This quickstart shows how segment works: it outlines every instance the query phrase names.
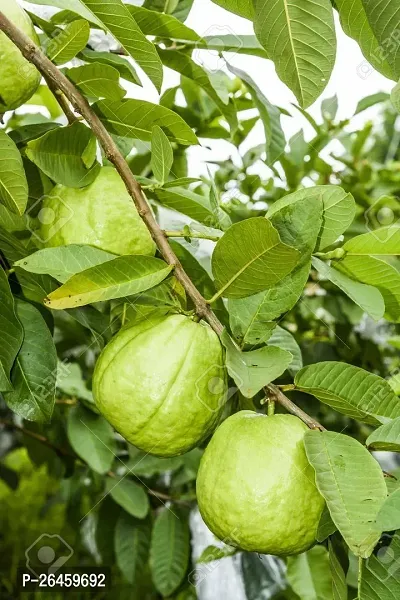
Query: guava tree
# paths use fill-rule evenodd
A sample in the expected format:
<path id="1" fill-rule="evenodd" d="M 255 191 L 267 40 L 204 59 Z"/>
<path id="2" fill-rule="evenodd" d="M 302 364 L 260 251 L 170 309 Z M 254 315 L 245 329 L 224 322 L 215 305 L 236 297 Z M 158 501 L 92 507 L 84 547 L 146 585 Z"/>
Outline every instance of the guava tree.
<path id="1" fill-rule="evenodd" d="M 9 0 L 0 0 L 0 151 L 0 375 L 2 443 L 0 464 L 2 593 L 15 599 L 22 570 L 48 573 L 57 558 L 69 572 L 107 567 L 113 590 L 96 589 L 97 597 L 193 599 L 223 558 L 238 554 L 247 598 L 394 600 L 400 593 L 400 495 L 396 473 L 379 465 L 371 451 L 400 451 L 399 325 L 400 317 L 399 137 L 396 129 L 400 92 L 396 85 L 391 96 L 376 93 L 360 102 L 356 114 L 380 104 L 380 120 L 355 131 L 350 121 L 337 121 L 337 97 L 324 100 L 319 121 L 305 111 L 323 94 L 336 58 L 335 9 L 345 32 L 357 41 L 366 59 L 357 75 L 364 77 L 372 67 L 396 82 L 400 77 L 399 0 L 341 0 L 216 0 L 216 4 L 253 22 L 255 35 L 201 36 L 184 23 L 194 2 L 187 0 L 125 4 L 120 0 L 35 0 L 57 9 L 48 19 Z M 235 52 L 273 61 L 278 75 L 298 99 L 293 111 L 312 125 L 315 136 L 307 141 L 302 130 L 287 141 L 280 121 L 292 113 L 271 104 L 250 76 L 231 63 Z M 236 160 L 210 161 L 207 178 L 190 176 L 190 149 L 215 139 L 228 141 Z M 189 516 L 197 504 L 216 541 L 195 560 L 191 554 Z M 158 105 L 134 97 L 145 75 L 161 93 L 165 66 L 181 75 L 179 85 L 162 91 Z M 271 554 L 285 561 L 285 577 L 278 587 L 256 554 Z M 244 152 L 242 144 L 260 121 L 266 134 L 262 144 Z M 199 60 L 202 49 L 216 52 L 218 68 L 208 72 Z M 65 572 L 57 567 L 54 597 L 64 598 Z M 340 141 L 342 150 L 325 159 L 331 140 Z M 110 44 L 104 51 L 104 31 Z"/>

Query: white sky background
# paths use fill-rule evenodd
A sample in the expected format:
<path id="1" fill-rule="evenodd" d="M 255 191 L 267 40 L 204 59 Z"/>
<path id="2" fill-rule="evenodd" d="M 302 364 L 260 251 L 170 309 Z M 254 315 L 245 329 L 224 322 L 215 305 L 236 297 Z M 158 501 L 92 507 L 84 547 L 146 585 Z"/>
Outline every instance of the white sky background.
<path id="1" fill-rule="evenodd" d="M 395 84 L 375 71 L 366 62 L 357 44 L 343 33 L 337 18 L 337 55 L 335 67 L 331 78 L 323 94 L 308 111 L 320 123 L 320 106 L 323 99 L 337 95 L 339 102 L 338 119 L 346 119 L 352 116 L 359 100 L 371 94 L 381 91 L 390 92 Z M 287 139 L 300 129 L 304 129 L 306 139 L 313 137 L 313 129 L 291 104 L 296 101 L 294 95 L 278 78 L 272 61 L 252 56 L 227 53 L 227 58 L 233 65 L 247 72 L 254 80 L 271 102 L 286 109 L 292 114 L 293 118 L 282 116 L 282 123 Z M 216 37 L 228 34 L 254 34 L 252 23 L 224 10 L 209 0 L 196 0 L 186 23 L 200 35 Z M 227 141 L 203 140 L 203 147 L 190 149 L 190 175 L 194 176 L 207 173 L 205 160 L 226 160 L 235 150 Z M 157 91 L 142 71 L 139 69 L 144 88 L 130 84 L 126 86 L 130 96 L 158 103 L 159 97 Z M 218 58 L 216 52 L 196 51 L 193 56 L 196 61 L 211 69 L 220 68 L 223 64 Z M 252 131 L 243 145 L 243 151 L 263 142 L 265 138 L 262 125 L 260 121 Z M 373 119 L 378 110 L 373 107 L 360 115 L 352 121 L 352 128 L 360 126 L 367 120 Z M 163 90 L 178 84 L 180 75 L 166 68 Z M 52 8 L 23 3 L 29 9 L 43 14 L 55 12 Z M 142 0 L 127 0 L 128 3 L 140 5 Z"/>

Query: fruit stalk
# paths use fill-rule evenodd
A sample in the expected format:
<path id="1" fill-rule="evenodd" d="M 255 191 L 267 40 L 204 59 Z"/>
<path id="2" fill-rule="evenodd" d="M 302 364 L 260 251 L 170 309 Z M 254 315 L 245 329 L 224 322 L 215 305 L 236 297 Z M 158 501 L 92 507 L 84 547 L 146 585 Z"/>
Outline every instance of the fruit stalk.
<path id="1" fill-rule="evenodd" d="M 184 288 L 194 305 L 195 311 L 197 316 L 207 321 L 213 330 L 220 336 L 224 328 L 205 299 L 197 289 L 189 277 L 169 244 L 167 236 L 156 221 L 140 186 L 111 136 L 97 116 L 92 110 L 87 100 L 59 69 L 51 62 L 37 45 L 17 27 L 0 11 L 0 28 L 17 47 L 28 61 L 35 65 L 53 90 L 64 95 L 76 112 L 82 116 L 103 148 L 106 157 L 115 167 L 122 179 L 140 215 L 147 227 L 165 261 L 169 264 L 174 266 L 174 275 Z M 302 420 L 312 429 L 323 429 L 321 425 L 300 409 L 275 386 L 271 384 L 266 387 L 266 393 L 277 401 L 291 413 L 297 416 Z M 68 111 L 66 115 L 69 120 Z"/>

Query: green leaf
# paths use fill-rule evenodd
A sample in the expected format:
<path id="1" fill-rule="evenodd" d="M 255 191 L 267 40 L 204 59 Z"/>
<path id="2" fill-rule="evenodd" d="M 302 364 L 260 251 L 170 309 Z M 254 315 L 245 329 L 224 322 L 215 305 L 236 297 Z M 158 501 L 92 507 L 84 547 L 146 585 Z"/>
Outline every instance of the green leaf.
<path id="1" fill-rule="evenodd" d="M 333 535 L 337 530 L 336 526 L 333 522 L 328 508 L 325 504 L 318 526 L 318 529 L 316 538 L 318 542 L 323 542 L 329 537 Z"/>
<path id="2" fill-rule="evenodd" d="M 101 25 L 101 21 L 98 20 L 84 5 L 80 0 L 26 0 L 29 2 L 35 4 L 57 7 L 62 9 L 71 11 L 79 15 L 85 19 L 93 22 L 97 24 L 97 25 Z"/>
<path id="3" fill-rule="evenodd" d="M 127 296 L 139 293 L 157 285 L 166 278 L 173 268 L 160 259 L 146 256 L 121 256 L 102 264 L 90 268 L 75 275 L 59 288 L 50 294 L 45 300 L 45 304 L 50 308 L 59 310 Z"/>
<path id="4" fill-rule="evenodd" d="M 348 254 L 365 256 L 366 255 L 400 255 L 400 227 L 396 226 L 391 226 L 375 230 L 352 238 L 345 243 L 343 248 Z"/>
<path id="5" fill-rule="evenodd" d="M 359 590 L 359 600 L 397 600 L 400 594 L 400 537 L 397 531 L 389 544 L 379 549 L 376 556 L 372 555 L 367 561 L 363 561 L 361 567 L 361 576 Z M 390 542 L 387 536 L 385 542 Z"/>
<path id="6" fill-rule="evenodd" d="M 246 19 L 253 20 L 254 12 L 252 0 L 213 0 L 214 3 L 229 11 L 234 13 Z"/>
<path id="7" fill-rule="evenodd" d="M 10 372 L 23 341 L 23 329 L 17 317 L 14 300 L 5 272 L 0 267 L 0 304 L 1 308 L 0 317 L 0 329 L 2 333 L 2 340 L 0 346 L 0 391 L 4 392 L 12 390 L 10 379 Z"/>
<path id="8" fill-rule="evenodd" d="M 88 49 L 84 49 L 79 56 L 81 59 L 89 63 L 99 63 L 111 66 L 118 71 L 121 77 L 126 80 L 138 85 L 142 86 L 139 76 L 131 63 L 125 58 L 121 56 L 107 52 L 93 51 Z"/>
<path id="9" fill-rule="evenodd" d="M 294 93 L 300 105 L 305 108 L 309 106 L 317 99 L 328 83 L 335 62 L 336 50 L 336 40 L 332 6 L 329 0 L 295 0 L 291 2 L 284 0 L 269 2 L 262 0 L 253 0 L 255 15 L 254 22 L 255 32 L 261 44 L 265 48 L 269 58 L 274 61 L 277 73 L 282 80 Z"/>
<path id="10" fill-rule="evenodd" d="M 321 250 L 332 244 L 338 239 L 341 234 L 345 232 L 352 222 L 356 213 L 356 205 L 353 196 L 338 186 L 329 185 L 325 186 L 318 186 L 302 189 L 284 197 L 274 203 L 267 213 L 268 218 L 272 218 L 273 215 L 287 206 L 302 200 L 318 197 L 323 206 L 323 222 L 318 242 L 317 249 Z"/>
<path id="11" fill-rule="evenodd" d="M 14 213 L 22 215 L 24 213 L 28 200 L 28 185 L 21 156 L 15 144 L 10 137 L 6 134 L 4 130 L 0 130 L 0 153 L 1 157 L 0 164 L 0 202 L 7 208 Z"/>
<path id="12" fill-rule="evenodd" d="M 232 225 L 217 244 L 212 257 L 212 268 L 217 287 L 224 297 L 237 298 L 246 297 L 273 286 L 293 270 L 299 259 L 299 254 L 297 250 L 281 242 L 279 234 L 270 221 L 263 217 L 254 217 Z"/>
<path id="13" fill-rule="evenodd" d="M 151 539 L 150 562 L 153 582 L 158 591 L 164 596 L 170 596 L 179 586 L 183 580 L 188 566 L 190 546 L 189 543 L 189 529 L 186 517 L 174 507 L 174 512 L 167 508 L 162 510 L 157 517 L 154 526 Z"/>
<path id="14" fill-rule="evenodd" d="M 397 37 L 398 33 L 398 4 L 397 0 L 362 0 L 362 4 L 364 8 L 369 24 L 376 38 L 378 45 L 378 57 L 382 60 L 386 60 L 389 64 L 393 74 L 393 79 L 398 80 L 400 77 L 400 50 Z"/>
<path id="15" fill-rule="evenodd" d="M 380 510 L 377 517 L 377 524 L 380 529 L 384 531 L 392 531 L 400 529 L 400 489 L 397 489 L 387 498 Z"/>
<path id="16" fill-rule="evenodd" d="M 70 277 L 91 267 L 108 261 L 117 257 L 113 254 L 109 253 L 94 247 L 86 245 L 71 244 L 69 245 L 42 249 L 13 264 L 29 272 L 40 274 L 48 274 L 64 284 Z"/>
<path id="17" fill-rule="evenodd" d="M 340 362 L 328 361 L 310 365 L 302 369 L 295 377 L 295 383 L 296 389 L 315 396 L 321 401 L 327 404 L 336 410 L 352 418 L 375 425 L 390 419 L 394 419 L 400 416 L 400 403 L 387 381 L 376 375 L 368 372 L 358 367 Z"/>
<path id="18" fill-rule="evenodd" d="M 100 166 L 96 159 L 96 146 L 95 139 L 90 129 L 81 123 L 77 122 L 71 125 L 50 131 L 38 139 L 30 141 L 26 148 L 26 153 L 29 159 L 34 163 L 47 175 L 57 183 L 70 187 L 77 188 L 85 187 L 94 181 L 100 170 Z M 88 161 L 88 150 L 90 150 L 91 160 Z"/>
<path id="19" fill-rule="evenodd" d="M 144 519 L 149 511 L 149 501 L 148 496 L 144 488 L 125 476 L 119 479 L 108 477 L 106 479 L 106 491 L 110 494 L 114 501 L 118 504 L 130 515 L 139 519 Z"/>
<path id="20" fill-rule="evenodd" d="M 115 68 L 106 64 L 98 62 L 68 69 L 65 74 L 78 88 L 82 93 L 91 98 L 104 98 L 117 101 L 122 99 L 126 93 L 124 89 L 119 83 L 119 71 Z"/>
<path id="21" fill-rule="evenodd" d="M 235 338 L 244 344 L 257 345 L 268 342 L 273 326 L 271 321 L 278 318 L 293 307 L 299 299 L 308 280 L 311 263 L 311 259 L 304 265 L 299 265 L 286 277 L 266 291 L 241 299 L 229 299 L 228 304 L 231 328 Z"/>
<path id="22" fill-rule="evenodd" d="M 329 557 L 329 561 L 330 569 L 332 577 L 332 582 L 333 600 L 348 600 L 348 591 L 346 579 L 346 574 L 340 561 L 335 551 L 335 548 L 333 544 L 331 539 L 328 540 Z"/>
<path id="23" fill-rule="evenodd" d="M 157 54 L 154 44 L 145 37 L 125 4 L 120 0 L 103 0 L 100 2 L 97 0 L 81 0 L 81 3 L 88 8 L 91 12 L 107 29 L 138 64 L 149 77 L 159 91 L 161 90 L 163 75 L 163 71 L 162 64 Z"/>
<path id="24" fill-rule="evenodd" d="M 57 374 L 57 389 L 62 391 L 66 395 L 78 398 L 85 400 L 89 403 L 91 408 L 95 408 L 92 392 L 86 387 L 86 383 L 83 378 L 82 371 L 78 363 L 74 363 L 70 362 L 66 363 L 64 361 L 59 363 Z"/>
<path id="25" fill-rule="evenodd" d="M 359 306 L 375 320 L 377 321 L 381 319 L 385 312 L 385 304 L 382 295 L 378 289 L 370 285 L 366 285 L 358 282 L 332 267 L 315 257 L 311 260 L 313 265 L 323 279 L 327 279 L 342 290 L 346 294 Z"/>
<path id="26" fill-rule="evenodd" d="M 252 97 L 254 103 L 259 113 L 264 126 L 266 142 L 266 164 L 271 165 L 277 161 L 284 152 L 286 143 L 280 120 L 281 114 L 279 108 L 271 104 L 254 81 L 246 72 L 228 64 L 227 66 L 232 73 L 244 81 L 248 88 Z"/>
<path id="27" fill-rule="evenodd" d="M 273 562 L 268 559 L 262 559 L 257 553 L 241 552 L 240 562 L 241 571 L 247 600 L 264 600 L 271 598 L 275 600 L 284 600 L 279 593 L 282 589 L 286 588 L 286 584 L 284 572 L 284 567 L 280 562 L 273 560 Z M 285 600 L 297 600 L 297 598 L 286 596 L 287 590 L 284 596 Z"/>
<path id="28" fill-rule="evenodd" d="M 146 565 L 148 559 L 150 543 L 151 525 L 149 520 L 140 520 L 133 517 L 125 512 L 121 512 L 116 525 L 115 534 L 115 547 L 116 561 L 119 568 L 128 582 L 134 584 L 137 575 L 142 573 Z"/>
<path id="29" fill-rule="evenodd" d="M 185 77 L 189 79 L 202 88 L 214 102 L 222 115 L 224 115 L 230 126 L 232 135 L 237 130 L 238 126 L 237 114 L 236 109 L 229 97 L 226 103 L 215 89 L 209 76 L 203 68 L 191 59 L 186 53 L 174 50 L 164 50 L 158 47 L 158 52 L 164 65 L 180 73 Z"/>
<path id="30" fill-rule="evenodd" d="M 49 59 L 53 61 L 57 65 L 63 65 L 71 60 L 85 47 L 88 42 L 90 34 L 90 24 L 85 20 L 77 20 L 70 23 L 63 29 L 59 32 L 57 36 L 49 40 L 49 42 L 46 47 L 46 52 Z"/>
<path id="31" fill-rule="evenodd" d="M 393 79 L 393 74 L 392 69 L 388 62 L 385 48 L 381 46 L 368 20 L 363 0 L 353 0 L 349 3 L 348 0 L 335 0 L 335 4 L 340 16 L 340 21 L 343 29 L 346 34 L 356 40 L 359 45 L 362 52 L 367 61 L 372 64 L 375 69 L 387 77 Z M 359 66 L 360 72 L 359 74 L 362 78 L 363 74 L 361 69 L 362 65 Z"/>
<path id="32" fill-rule="evenodd" d="M 334 263 L 336 268 L 348 276 L 365 284 L 374 286 L 380 291 L 384 299 L 386 311 L 385 315 L 386 319 L 395 322 L 400 322 L 400 274 L 395 267 L 377 258 L 370 256 L 356 256 L 348 255 L 343 259 Z"/>
<path id="33" fill-rule="evenodd" d="M 32 305 L 18 300 L 17 305 L 17 316 L 24 329 L 24 337 L 21 348 L 14 364 L 11 375 L 11 382 L 13 386 L 13 391 L 3 394 L 8 405 L 15 413 L 28 420 L 46 423 L 50 421 L 54 407 L 57 369 L 57 354 L 51 334 L 40 312 Z"/>
<path id="34" fill-rule="evenodd" d="M 219 547 L 210 545 L 205 548 L 198 559 L 196 563 L 206 563 L 221 559 L 227 557 L 232 556 L 238 552 L 238 549 L 225 545 L 223 548 Z"/>
<path id="35" fill-rule="evenodd" d="M 287 579 L 294 592 L 298 595 L 300 600 L 333 600 L 332 583 L 332 579 L 329 567 L 329 558 L 327 550 L 322 546 L 316 546 L 309 551 L 294 557 L 288 557 L 287 564 Z"/>
<path id="36" fill-rule="evenodd" d="M 153 195 L 162 205 L 176 211 L 184 214 L 195 220 L 205 224 L 210 227 L 225 229 L 230 226 L 231 222 L 229 216 L 221 209 L 215 212 L 210 202 L 210 198 L 180 187 L 169 187 L 166 189 L 159 188 L 154 190 Z"/>
<path id="37" fill-rule="evenodd" d="M 316 482 L 318 489 L 326 501 L 332 518 L 350 549 L 357 556 L 364 558 L 370 556 L 382 533 L 375 524 L 376 515 L 386 498 L 386 486 L 380 466 L 367 450 L 356 440 L 345 435 L 327 431 L 322 432 L 310 431 L 305 434 L 305 446 L 308 458 L 316 473 Z"/>
<path id="38" fill-rule="evenodd" d="M 383 425 L 370 434 L 366 442 L 367 447 L 373 450 L 380 450 L 385 451 L 400 452 L 400 418 L 396 418 L 391 422 Z"/>
<path id="39" fill-rule="evenodd" d="M 215 35 L 206 36 L 195 43 L 196 49 L 215 50 L 219 52 L 228 52 L 238 54 L 245 54 L 257 56 L 263 58 L 269 58 L 265 50 L 258 41 L 256 36 L 252 35 L 230 34 L 221 34 L 219 32 Z"/>
<path id="40" fill-rule="evenodd" d="M 358 103 L 354 114 L 356 115 L 371 107 L 376 105 L 376 104 L 384 102 L 390 99 L 390 95 L 385 92 L 378 92 L 376 93 L 361 99 Z M 357 0 L 360 4 L 361 4 L 361 0 Z M 352 4 L 355 6 L 355 3 Z"/>
<path id="41" fill-rule="evenodd" d="M 243 395 L 247 398 L 252 398 L 264 387 L 283 374 L 292 361 L 293 356 L 290 352 L 275 346 L 264 347 L 258 350 L 247 352 L 241 352 L 230 337 L 225 329 L 220 339 L 226 349 L 226 364 L 228 371 Z"/>
<path id="42" fill-rule="evenodd" d="M 152 130 L 151 143 L 151 165 L 153 173 L 158 182 L 162 185 L 167 180 L 173 163 L 173 151 L 167 136 L 161 128 L 157 125 L 155 125 Z"/>
<path id="43" fill-rule="evenodd" d="M 19 148 L 24 145 L 28 142 L 32 140 L 42 136 L 50 130 L 55 129 L 61 126 L 61 123 L 47 122 L 37 123 L 25 125 L 17 128 L 13 130 L 8 133 L 9 136 L 14 142 Z"/>
<path id="44" fill-rule="evenodd" d="M 74 450 L 82 460 L 88 464 L 96 473 L 105 474 L 110 470 L 117 451 L 117 447 L 112 427 L 102 416 L 97 415 L 80 405 L 70 409 L 68 413 L 67 429 L 69 442 Z"/>
<path id="45" fill-rule="evenodd" d="M 110 496 L 107 496 L 101 501 L 97 515 L 95 538 L 96 547 L 101 557 L 103 564 L 115 564 L 114 544 L 115 536 L 115 531 L 118 519 L 122 511 L 120 507 L 112 500 Z"/>
<path id="46" fill-rule="evenodd" d="M 268 341 L 268 346 L 276 346 L 291 353 L 293 358 L 287 370 L 293 375 L 303 368 L 303 363 L 301 350 L 294 336 L 288 331 L 277 325 Z"/>
<path id="47" fill-rule="evenodd" d="M 278 210 L 272 214 L 271 221 L 273 225 L 277 230 L 283 242 L 298 249 L 302 256 L 302 263 L 308 262 L 317 243 L 321 228 L 323 224 L 323 205 L 319 196 L 312 196 L 310 197 L 302 197 L 295 202 L 283 206 Z"/>
<path id="48" fill-rule="evenodd" d="M 140 6 L 130 5 L 128 8 L 142 32 L 146 35 L 150 35 L 177 40 L 187 41 L 187 40 L 196 42 L 202 39 L 196 32 L 183 23 L 178 20 L 175 16 L 161 12 L 156 12 Z"/>
<path id="49" fill-rule="evenodd" d="M 92 107 L 110 133 L 125 137 L 136 138 L 146 141 L 151 141 L 152 128 L 156 125 L 160 126 L 169 139 L 183 145 L 199 144 L 197 138 L 191 128 L 187 125 L 183 119 L 171 110 L 163 106 L 154 104 L 143 100 L 128 99 L 118 102 L 106 100 L 101 100 L 95 103 Z"/>

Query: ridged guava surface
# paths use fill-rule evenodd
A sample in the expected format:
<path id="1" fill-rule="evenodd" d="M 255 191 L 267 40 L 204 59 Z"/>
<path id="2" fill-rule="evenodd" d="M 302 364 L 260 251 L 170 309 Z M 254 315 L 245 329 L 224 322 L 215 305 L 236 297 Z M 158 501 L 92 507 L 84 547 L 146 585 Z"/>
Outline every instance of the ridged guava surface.
<path id="1" fill-rule="evenodd" d="M 202 458 L 197 480 L 197 497 L 200 511 L 207 525 L 216 536 L 228 544 L 253 552 L 285 556 L 304 552 L 315 543 L 318 525 L 324 506 L 324 500 L 316 488 L 314 471 L 308 461 L 304 447 L 303 440 L 307 427 L 296 417 L 289 415 L 264 416 L 251 411 L 241 411 L 227 419 L 215 432 Z"/>
<path id="2" fill-rule="evenodd" d="M 3 32 L 0 32 L 0 113 L 5 113 L 6 111 L 16 109 L 30 99 L 38 87 L 40 82 L 41 77 L 37 69 L 24 58 L 19 50 L 9 39 Z M 34 29 L 32 22 L 26 12 L 13 0 L 0 0 L 0 11 L 37 44 L 39 43 L 38 37 Z"/>
<path id="3" fill-rule="evenodd" d="M 40 238 L 46 247 L 52 247 L 73 244 L 87 244 L 121 255 L 133 254 L 154 255 L 156 247 L 147 228 L 139 215 L 131 197 L 128 193 L 122 180 L 114 168 L 110 167 L 102 167 L 98 175 L 92 184 L 83 188 L 70 188 L 60 184 L 55 186 L 48 196 L 44 198 L 41 210 L 39 214 L 40 226 Z"/>
<path id="4" fill-rule="evenodd" d="M 165 317 L 145 320 L 139 324 L 120 331 L 106 347 L 100 356 L 96 365 L 93 382 L 93 388 L 96 405 L 103 415 L 126 440 L 145 451 L 158 456 L 173 456 L 182 454 L 193 448 L 214 429 L 220 418 L 226 398 L 227 384 L 223 350 L 217 336 L 208 325 L 196 322 L 187 316 L 175 314 Z"/>

